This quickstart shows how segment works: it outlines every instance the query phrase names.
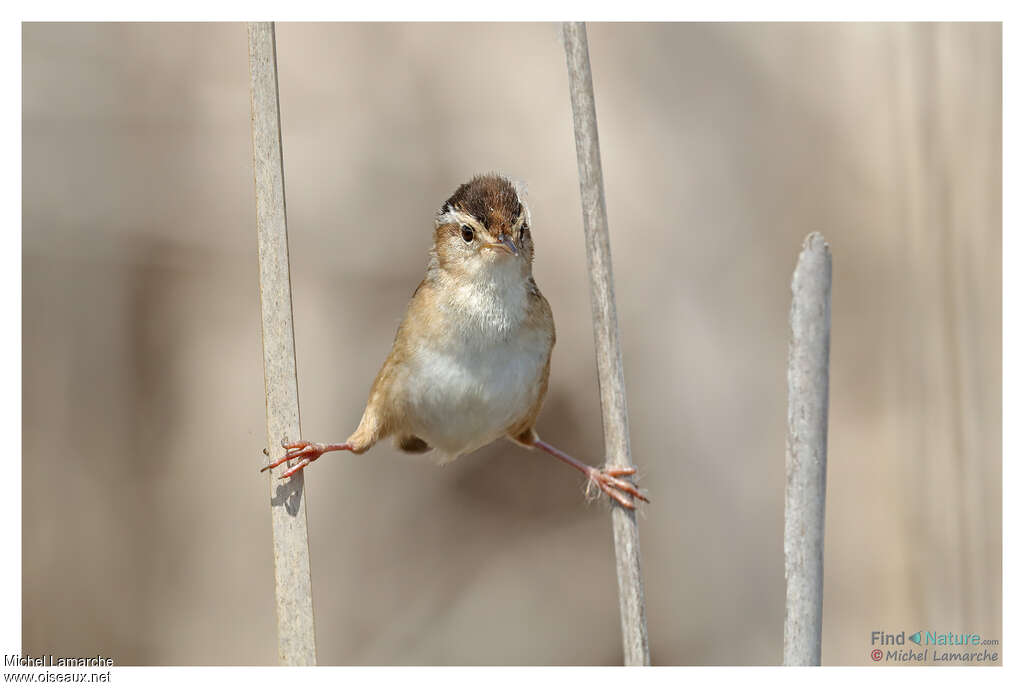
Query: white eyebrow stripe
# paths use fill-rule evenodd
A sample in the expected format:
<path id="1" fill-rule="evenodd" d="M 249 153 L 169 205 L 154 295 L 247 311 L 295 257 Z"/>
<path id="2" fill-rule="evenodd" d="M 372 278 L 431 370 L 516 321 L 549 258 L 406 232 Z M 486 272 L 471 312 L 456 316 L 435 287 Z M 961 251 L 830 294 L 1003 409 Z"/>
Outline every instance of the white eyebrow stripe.
<path id="1" fill-rule="evenodd" d="M 436 220 L 437 226 L 448 224 L 466 224 L 479 229 L 482 228 L 480 223 L 471 215 L 449 205 L 444 213 L 440 214 Z"/>
<path id="2" fill-rule="evenodd" d="M 526 201 L 527 195 L 527 184 L 521 180 L 515 180 L 509 179 L 522 209 L 520 218 L 530 225 L 531 221 L 529 206 Z M 518 226 L 519 222 L 515 224 Z"/>

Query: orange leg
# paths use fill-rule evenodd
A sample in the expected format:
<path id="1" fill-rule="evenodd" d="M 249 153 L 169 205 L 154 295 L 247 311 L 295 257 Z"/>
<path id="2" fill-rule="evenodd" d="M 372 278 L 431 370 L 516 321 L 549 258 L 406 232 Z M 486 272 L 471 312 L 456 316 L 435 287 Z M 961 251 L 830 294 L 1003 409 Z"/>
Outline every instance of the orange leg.
<path id="1" fill-rule="evenodd" d="M 636 474 L 636 467 L 622 468 L 605 467 L 600 469 L 586 464 L 538 438 L 533 441 L 534 446 L 575 468 L 583 473 L 591 483 L 595 485 L 624 508 L 631 509 L 635 508 L 633 501 L 627 495 L 631 495 L 645 502 L 650 502 L 649 498 L 635 487 L 632 483 L 622 478 Z"/>
<path id="2" fill-rule="evenodd" d="M 293 443 L 282 442 L 282 447 L 289 450 L 283 457 L 275 462 L 261 468 L 261 472 L 274 468 L 290 460 L 299 459 L 298 463 L 280 475 L 280 479 L 288 478 L 319 458 L 325 453 L 333 451 L 350 451 L 354 448 L 349 443 L 337 444 L 319 444 L 299 440 Z"/>

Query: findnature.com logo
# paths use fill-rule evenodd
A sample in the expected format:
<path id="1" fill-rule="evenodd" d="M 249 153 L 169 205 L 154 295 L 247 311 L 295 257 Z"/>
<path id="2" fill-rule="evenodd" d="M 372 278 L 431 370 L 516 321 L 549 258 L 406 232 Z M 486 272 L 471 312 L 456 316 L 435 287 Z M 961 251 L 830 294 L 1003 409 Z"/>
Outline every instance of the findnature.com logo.
<path id="1" fill-rule="evenodd" d="M 905 632 L 889 633 L 882 631 L 871 631 L 871 643 L 873 647 L 870 653 L 871 660 L 878 662 L 956 664 L 991 664 L 999 662 L 999 652 L 989 648 L 999 646 L 999 641 L 995 639 L 986 639 L 976 633 L 965 633 L 943 632 L 920 630 L 909 635 Z M 908 640 L 922 649 L 905 646 Z"/>

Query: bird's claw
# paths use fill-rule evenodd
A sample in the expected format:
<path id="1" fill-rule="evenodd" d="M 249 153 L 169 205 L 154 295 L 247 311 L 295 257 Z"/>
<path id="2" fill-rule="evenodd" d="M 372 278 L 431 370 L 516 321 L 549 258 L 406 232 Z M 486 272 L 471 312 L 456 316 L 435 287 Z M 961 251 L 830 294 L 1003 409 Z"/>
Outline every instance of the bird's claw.
<path id="1" fill-rule="evenodd" d="M 611 467 L 600 468 L 593 468 L 589 474 L 589 485 L 597 486 L 600 490 L 613 499 L 624 508 L 632 510 L 636 508 L 634 503 L 627 495 L 634 497 L 645 502 L 650 502 L 649 498 L 632 483 L 621 478 L 634 475 L 638 469 L 634 467 L 625 468 Z"/>
<path id="2" fill-rule="evenodd" d="M 300 461 L 295 465 L 290 467 L 278 477 L 282 479 L 287 479 L 317 459 L 329 450 L 327 446 L 320 444 L 303 441 L 290 443 L 282 440 L 282 447 L 288 450 L 282 458 L 261 468 L 261 472 L 274 468 L 289 461 L 298 459 Z"/>

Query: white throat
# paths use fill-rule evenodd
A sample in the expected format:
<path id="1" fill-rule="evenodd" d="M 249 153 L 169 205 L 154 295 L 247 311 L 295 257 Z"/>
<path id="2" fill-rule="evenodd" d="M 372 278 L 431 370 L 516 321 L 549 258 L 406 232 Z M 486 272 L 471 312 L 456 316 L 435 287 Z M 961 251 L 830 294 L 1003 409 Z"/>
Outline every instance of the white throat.
<path id="1" fill-rule="evenodd" d="M 464 324 L 466 328 L 489 336 L 504 339 L 521 325 L 526 316 L 528 292 L 527 277 L 523 275 L 519 261 L 502 258 L 459 280 L 445 280 L 446 305 L 461 316 L 455 320 Z M 463 332 L 472 337 L 477 332 Z"/>
<path id="2" fill-rule="evenodd" d="M 527 330 L 525 326 L 530 296 L 529 275 L 523 275 L 521 261 L 501 259 L 483 267 L 477 274 L 460 274 L 458 279 L 442 270 L 436 276 L 441 293 L 436 314 L 442 321 L 444 337 L 433 339 L 419 347 L 412 361 L 407 393 L 409 430 L 436 449 L 439 461 L 445 462 L 485 445 L 502 436 L 527 410 L 538 392 L 536 386 L 551 346 L 549 335 L 539 329 Z"/>

